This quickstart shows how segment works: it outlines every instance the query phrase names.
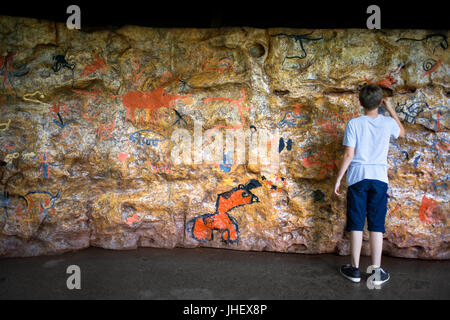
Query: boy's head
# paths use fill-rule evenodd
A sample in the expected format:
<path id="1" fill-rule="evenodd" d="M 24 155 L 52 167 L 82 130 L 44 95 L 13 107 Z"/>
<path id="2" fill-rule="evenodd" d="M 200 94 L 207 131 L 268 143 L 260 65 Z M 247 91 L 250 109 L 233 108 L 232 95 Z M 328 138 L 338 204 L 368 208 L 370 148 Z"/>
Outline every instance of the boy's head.
<path id="1" fill-rule="evenodd" d="M 373 110 L 380 106 L 381 102 L 383 98 L 383 94 L 382 89 L 378 86 L 374 84 L 368 84 L 361 89 L 359 93 L 359 99 L 361 104 L 365 109 L 369 110 Z"/>

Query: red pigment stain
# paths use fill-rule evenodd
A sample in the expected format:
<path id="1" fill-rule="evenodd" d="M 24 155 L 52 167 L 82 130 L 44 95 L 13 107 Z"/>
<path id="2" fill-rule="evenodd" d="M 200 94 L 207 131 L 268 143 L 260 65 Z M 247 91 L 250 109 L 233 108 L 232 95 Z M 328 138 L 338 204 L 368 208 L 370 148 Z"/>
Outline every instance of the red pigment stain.
<path id="1" fill-rule="evenodd" d="M 118 160 L 121 162 L 123 162 L 127 159 L 128 155 L 128 153 L 125 153 L 119 152 L 118 156 Z"/>
<path id="2" fill-rule="evenodd" d="M 435 223 L 440 221 L 441 216 L 440 211 L 440 207 L 438 206 L 438 202 L 434 199 L 423 196 L 421 205 L 419 211 L 419 218 L 422 223 L 427 224 Z"/>

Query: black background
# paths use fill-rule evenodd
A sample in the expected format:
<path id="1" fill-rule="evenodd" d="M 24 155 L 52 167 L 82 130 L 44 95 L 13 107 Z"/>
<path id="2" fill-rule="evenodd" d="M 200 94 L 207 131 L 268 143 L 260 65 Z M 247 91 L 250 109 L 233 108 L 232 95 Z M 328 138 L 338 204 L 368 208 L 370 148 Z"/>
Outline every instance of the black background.
<path id="1" fill-rule="evenodd" d="M 119 27 L 127 24 L 151 27 L 202 28 L 242 26 L 261 28 L 287 27 L 294 28 L 366 28 L 366 20 L 371 15 L 366 13 L 367 7 L 372 4 L 378 5 L 381 10 L 381 29 L 423 29 L 448 30 L 449 22 L 445 2 L 393 1 L 331 1 L 315 0 L 303 1 L 263 0 L 259 1 L 251 0 L 218 0 L 203 1 L 193 0 L 163 0 L 159 1 L 145 0 L 106 1 L 106 0 L 37 1 L 30 2 L 3 0 L 0 9 L 0 14 L 12 16 L 30 17 L 61 22 L 65 22 L 69 16 L 65 11 L 70 4 L 78 4 L 81 9 L 81 29 L 95 29 L 109 27 Z"/>

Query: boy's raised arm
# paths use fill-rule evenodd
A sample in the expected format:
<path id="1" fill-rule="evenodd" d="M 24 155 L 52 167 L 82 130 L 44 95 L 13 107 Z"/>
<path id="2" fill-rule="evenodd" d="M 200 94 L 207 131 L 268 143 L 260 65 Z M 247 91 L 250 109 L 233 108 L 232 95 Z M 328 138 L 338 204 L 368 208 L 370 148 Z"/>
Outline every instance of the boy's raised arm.
<path id="1" fill-rule="evenodd" d="M 399 118 L 398 117 L 394 108 L 393 105 L 391 98 L 390 98 L 387 97 L 383 99 L 383 104 L 385 108 L 390 114 L 392 118 L 396 121 L 400 128 L 399 138 L 400 137 L 404 137 L 405 135 L 405 130 Z"/>

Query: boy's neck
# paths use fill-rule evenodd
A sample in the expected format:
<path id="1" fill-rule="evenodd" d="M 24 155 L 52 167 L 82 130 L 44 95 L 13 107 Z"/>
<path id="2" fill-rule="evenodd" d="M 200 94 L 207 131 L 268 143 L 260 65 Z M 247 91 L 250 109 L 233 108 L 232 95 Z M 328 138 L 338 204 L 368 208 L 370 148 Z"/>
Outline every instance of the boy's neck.
<path id="1" fill-rule="evenodd" d="M 377 108 L 369 111 L 370 110 L 364 109 L 364 113 L 365 115 L 370 117 L 375 118 L 378 116 L 378 106 Z"/>

